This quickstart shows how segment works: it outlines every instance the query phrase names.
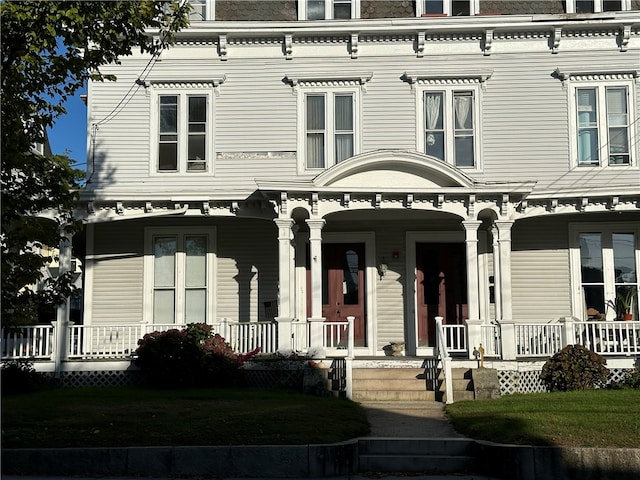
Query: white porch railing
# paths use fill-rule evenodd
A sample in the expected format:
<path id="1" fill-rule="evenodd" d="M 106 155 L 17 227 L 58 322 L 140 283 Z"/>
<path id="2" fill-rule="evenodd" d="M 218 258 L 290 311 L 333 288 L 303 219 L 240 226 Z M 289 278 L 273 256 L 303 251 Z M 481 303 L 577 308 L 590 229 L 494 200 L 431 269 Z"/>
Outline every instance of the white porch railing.
<path id="1" fill-rule="evenodd" d="M 539 324 L 526 323 L 528 324 L 515 324 L 516 346 L 516 357 L 550 357 L 562 349 L 562 333 L 563 325 L 557 323 Z"/>
<path id="2" fill-rule="evenodd" d="M 447 349 L 450 353 L 463 353 L 468 351 L 467 346 L 467 337 L 465 325 L 459 324 L 453 324 L 451 325 L 442 325 L 442 331 Z"/>
<path id="3" fill-rule="evenodd" d="M 581 344 L 592 351 L 601 355 L 635 355 L 640 354 L 640 322 L 636 321 L 605 321 L 603 322 L 577 322 L 573 324 L 576 342 Z"/>
<path id="4" fill-rule="evenodd" d="M 278 349 L 277 323 L 273 322 L 255 322 L 237 323 L 228 323 L 229 331 L 227 336 L 221 334 L 236 352 L 245 353 L 252 351 L 259 347 L 262 353 L 275 353 Z"/>
<path id="5" fill-rule="evenodd" d="M 500 358 L 502 353 L 501 348 L 500 330 L 498 324 L 485 324 L 480 326 L 481 338 L 480 342 L 485 350 L 484 357 L 493 357 Z"/>
<path id="6" fill-rule="evenodd" d="M 45 359 L 52 357 L 54 350 L 54 329 L 52 325 L 39 325 L 37 326 L 29 326 L 7 329 L 2 328 L 2 346 L 1 351 L 2 359 L 22 358 Z"/>

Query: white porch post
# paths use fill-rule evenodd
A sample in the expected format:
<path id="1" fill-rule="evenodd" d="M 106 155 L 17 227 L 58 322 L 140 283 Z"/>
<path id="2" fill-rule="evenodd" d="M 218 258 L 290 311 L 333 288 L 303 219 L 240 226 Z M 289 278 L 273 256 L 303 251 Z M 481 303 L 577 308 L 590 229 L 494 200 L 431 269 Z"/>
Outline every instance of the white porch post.
<path id="1" fill-rule="evenodd" d="M 274 220 L 278 228 L 279 258 L 279 283 L 278 316 L 275 318 L 278 323 L 278 350 L 289 350 L 291 347 L 292 325 L 291 324 L 295 307 L 294 303 L 295 299 L 293 278 L 295 251 L 292 244 L 293 236 L 292 228 L 295 224 L 295 220 L 288 218 L 279 218 Z"/>
<path id="2" fill-rule="evenodd" d="M 512 308 L 511 256 L 511 229 L 514 222 L 510 220 L 506 221 L 494 221 L 497 233 L 497 243 L 499 263 L 498 267 L 499 275 L 499 283 L 497 278 L 495 285 L 496 295 L 499 290 L 500 306 L 500 313 L 499 322 L 501 331 L 502 353 L 502 358 L 506 360 L 511 360 L 516 358 L 516 336 L 515 325 L 513 321 Z"/>
<path id="3" fill-rule="evenodd" d="M 574 318 L 570 317 L 564 317 L 558 321 L 563 325 L 562 334 L 562 347 L 569 345 L 573 345 L 577 343 L 576 338 L 574 326 L 575 322 Z"/>
<path id="4" fill-rule="evenodd" d="M 479 291 L 478 247 L 478 229 L 482 222 L 480 221 L 463 221 L 462 224 L 465 230 L 466 235 L 465 240 L 467 263 L 467 292 L 468 318 L 466 319 L 468 342 L 468 354 L 470 359 L 473 359 L 473 347 L 478 346 L 481 342 Z"/>
<path id="5" fill-rule="evenodd" d="M 321 356 L 325 353 L 323 345 L 323 333 L 322 324 L 325 319 L 322 314 L 322 229 L 325 224 L 325 219 L 307 219 L 306 222 L 309 228 L 311 284 L 311 316 L 308 320 L 310 323 L 310 347 L 316 354 Z"/>
<path id="6" fill-rule="evenodd" d="M 502 317 L 501 304 L 500 279 L 500 255 L 498 239 L 498 230 L 494 225 L 491 230 L 493 251 L 493 277 L 494 299 L 494 311 L 495 319 L 499 321 Z"/>
<path id="7" fill-rule="evenodd" d="M 69 331 L 70 324 L 69 320 L 70 310 L 70 300 L 67 296 L 62 304 L 57 306 L 55 327 L 56 333 L 55 337 L 56 341 L 54 355 L 55 374 L 58 376 L 62 369 L 62 362 L 68 359 L 69 351 L 68 347 Z M 59 246 L 59 275 L 63 275 L 71 270 L 72 246 L 72 236 L 62 230 L 61 239 Z M 62 225 L 61 229 L 65 228 Z"/>

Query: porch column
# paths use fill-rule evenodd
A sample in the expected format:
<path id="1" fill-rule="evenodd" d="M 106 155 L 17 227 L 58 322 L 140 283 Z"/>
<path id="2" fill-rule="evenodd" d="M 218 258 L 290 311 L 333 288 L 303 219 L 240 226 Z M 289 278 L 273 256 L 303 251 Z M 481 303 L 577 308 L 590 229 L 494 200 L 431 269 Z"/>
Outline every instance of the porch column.
<path id="1" fill-rule="evenodd" d="M 68 346 L 69 342 L 70 312 L 70 298 L 66 297 L 63 303 L 58 305 L 56 311 L 56 320 L 55 325 L 56 335 L 55 337 L 56 341 L 54 355 L 55 374 L 58 376 L 62 370 L 62 362 L 68 360 L 69 350 Z M 72 236 L 64 231 L 64 225 L 61 228 L 61 239 L 58 246 L 59 250 L 59 276 L 62 276 L 71 270 L 72 247 Z"/>
<path id="2" fill-rule="evenodd" d="M 479 226 L 483 223 L 480 221 L 463 221 L 462 224 L 465 229 L 466 236 L 465 241 L 467 261 L 467 293 L 468 315 L 468 320 L 478 320 L 480 317 L 479 300 L 478 255 L 478 237 L 477 233 Z"/>
<path id="3" fill-rule="evenodd" d="M 495 319 L 499 321 L 502 317 L 501 304 L 500 279 L 500 253 L 498 239 L 498 231 L 494 224 L 491 230 L 493 254 L 493 279 L 494 301 L 494 311 Z"/>
<path id="4" fill-rule="evenodd" d="M 322 230 L 326 222 L 324 219 L 307 219 L 306 222 L 309 228 L 310 259 L 311 281 L 311 290 L 310 294 L 311 302 L 311 316 L 308 320 L 310 323 L 310 350 L 312 350 L 318 355 L 324 354 L 322 324 L 325 319 L 322 314 Z"/>
<path id="5" fill-rule="evenodd" d="M 292 328 L 291 324 L 294 308 L 294 286 L 292 281 L 295 251 L 292 244 L 293 236 L 292 228 L 296 222 L 292 219 L 288 218 L 279 218 L 274 220 L 278 228 L 279 258 L 279 295 L 278 304 L 279 308 L 276 320 L 278 323 L 278 350 L 291 350 L 291 343 Z"/>
<path id="6" fill-rule="evenodd" d="M 500 319 L 504 321 L 511 321 L 513 316 L 512 313 L 512 294 L 511 261 L 511 231 L 514 221 L 494 221 L 497 228 L 498 238 L 499 261 L 500 281 L 499 285 L 501 304 L 501 314 Z M 495 288 L 498 289 L 498 284 Z"/>

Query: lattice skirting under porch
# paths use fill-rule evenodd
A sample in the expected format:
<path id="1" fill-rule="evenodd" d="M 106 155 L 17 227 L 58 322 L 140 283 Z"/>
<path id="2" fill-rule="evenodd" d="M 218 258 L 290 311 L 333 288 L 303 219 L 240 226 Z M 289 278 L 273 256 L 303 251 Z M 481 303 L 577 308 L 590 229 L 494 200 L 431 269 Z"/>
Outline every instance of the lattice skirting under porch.
<path id="1" fill-rule="evenodd" d="M 540 379 L 540 370 L 523 371 L 509 370 L 501 370 L 497 372 L 500 385 L 500 391 L 502 395 L 508 394 L 546 392 L 546 387 Z M 616 368 L 609 369 L 610 373 L 608 384 L 622 381 L 628 373 L 633 372 L 633 369 L 627 369 Z"/>
<path id="2" fill-rule="evenodd" d="M 60 383 L 62 387 L 69 388 L 102 387 L 122 386 L 131 385 L 137 385 L 141 384 L 141 379 L 140 372 L 136 371 L 124 371 L 115 370 L 111 371 L 74 371 L 62 372 L 60 376 Z"/>

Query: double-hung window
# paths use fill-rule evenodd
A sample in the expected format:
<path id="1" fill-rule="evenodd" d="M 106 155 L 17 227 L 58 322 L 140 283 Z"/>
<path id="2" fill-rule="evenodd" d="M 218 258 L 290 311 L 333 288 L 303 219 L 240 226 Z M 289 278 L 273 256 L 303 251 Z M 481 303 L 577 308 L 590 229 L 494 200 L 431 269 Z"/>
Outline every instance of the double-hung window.
<path id="1" fill-rule="evenodd" d="M 418 0 L 416 3 L 416 12 L 417 16 L 441 15 L 446 16 L 465 16 L 474 15 L 479 12 L 480 2 L 477 0 Z"/>
<path id="2" fill-rule="evenodd" d="M 355 92 L 336 91 L 334 92 L 322 92 L 308 93 L 304 95 L 305 111 L 305 142 L 306 160 L 305 164 L 307 169 L 322 169 L 353 156 L 355 141 Z"/>
<path id="3" fill-rule="evenodd" d="M 154 173 L 180 173 L 184 172 L 193 173 L 210 171 L 212 167 L 213 145 L 213 133 L 211 105 L 212 95 L 205 89 L 194 89 L 189 91 L 159 93 L 155 96 L 157 112 L 153 147 L 155 162 Z"/>
<path id="4" fill-rule="evenodd" d="M 210 228 L 171 229 L 166 228 L 145 230 L 146 253 L 145 258 L 145 317 L 147 321 L 157 324 L 209 323 L 213 315 L 213 294 L 214 244 L 215 230 Z"/>
<path id="5" fill-rule="evenodd" d="M 577 224 L 571 226 L 572 246 L 571 255 L 574 284 L 574 315 L 583 319 L 600 320 L 604 319 L 611 320 L 616 319 L 616 297 L 632 291 L 636 292 L 635 299 L 631 309 L 634 319 L 638 319 L 638 271 L 640 263 L 639 227 L 621 224 Z"/>
<path id="6" fill-rule="evenodd" d="M 630 134 L 631 127 L 630 118 L 629 90 L 626 85 L 580 85 L 575 88 L 575 97 L 577 133 L 577 166 L 622 165 L 629 165 L 631 161 Z"/>
<path id="7" fill-rule="evenodd" d="M 299 20 L 313 20 L 346 19 L 359 18 L 360 14 L 360 0 L 299 0 L 298 4 Z"/>
<path id="8" fill-rule="evenodd" d="M 189 14 L 189 21 L 195 21 L 214 20 L 215 16 L 215 0 L 189 0 L 190 11 Z"/>
<path id="9" fill-rule="evenodd" d="M 606 11 L 614 11 L 629 10 L 631 7 L 631 0 L 625 0 L 566 0 L 566 13 L 596 13 Z"/>

